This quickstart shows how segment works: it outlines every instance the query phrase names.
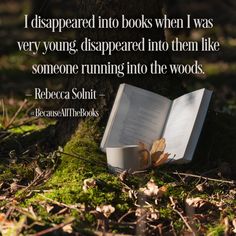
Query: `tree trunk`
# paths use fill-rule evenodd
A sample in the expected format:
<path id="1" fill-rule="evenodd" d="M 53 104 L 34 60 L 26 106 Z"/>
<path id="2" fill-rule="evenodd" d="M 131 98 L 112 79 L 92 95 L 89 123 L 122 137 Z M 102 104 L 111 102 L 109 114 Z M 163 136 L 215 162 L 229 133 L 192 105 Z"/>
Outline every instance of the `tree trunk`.
<path id="1" fill-rule="evenodd" d="M 69 92 L 73 88 L 84 88 L 88 90 L 95 89 L 98 94 L 104 94 L 105 96 L 97 99 L 96 101 L 70 101 L 62 106 L 66 107 L 83 108 L 87 109 L 95 108 L 99 111 L 101 120 L 106 121 L 119 85 L 122 83 L 127 83 L 171 97 L 175 97 L 183 92 L 180 80 L 169 75 L 151 75 L 150 73 L 145 75 L 127 75 L 123 78 L 119 78 L 115 75 L 80 75 L 69 80 L 68 87 Z M 95 0 L 79 1 L 78 12 L 78 16 L 90 18 L 92 14 L 106 18 L 116 18 L 121 19 L 122 13 L 127 18 L 140 18 L 142 14 L 147 18 L 162 18 L 162 6 L 161 1 L 155 0 L 146 1 L 142 0 L 138 1 L 134 0 L 117 0 L 113 1 L 105 0 L 99 1 Z M 168 52 L 157 52 L 153 53 L 147 52 L 126 52 L 121 53 L 117 52 L 110 56 L 102 56 L 97 53 L 80 52 L 75 62 L 79 64 L 101 64 L 109 62 L 117 64 L 128 62 L 135 64 L 139 63 L 148 65 L 155 60 L 160 64 L 169 64 L 171 60 Z M 92 40 L 107 41 L 140 41 L 143 36 L 146 40 L 151 39 L 156 41 L 165 40 L 164 29 L 123 29 L 85 30 L 77 33 L 79 41 L 86 37 Z M 69 138 L 79 124 L 79 120 L 72 118 L 67 118 L 59 120 L 57 128 L 57 136 L 62 143 Z"/>
<path id="2" fill-rule="evenodd" d="M 51 1 L 46 1 L 32 0 L 32 4 L 31 2 L 32 7 L 31 14 L 32 16 L 36 15 L 36 14 L 41 16 L 44 17 L 51 17 L 52 13 L 52 5 Z"/>

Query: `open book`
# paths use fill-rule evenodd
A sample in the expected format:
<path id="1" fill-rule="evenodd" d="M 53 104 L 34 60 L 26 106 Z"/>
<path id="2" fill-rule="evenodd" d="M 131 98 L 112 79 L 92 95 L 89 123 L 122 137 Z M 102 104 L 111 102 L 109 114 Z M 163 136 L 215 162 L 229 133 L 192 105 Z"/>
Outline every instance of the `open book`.
<path id="1" fill-rule="evenodd" d="M 171 154 L 169 158 L 176 162 L 185 163 L 191 161 L 193 156 L 202 127 L 205 119 L 212 93 L 211 91 L 205 89 L 201 89 L 187 94 L 175 99 L 173 101 L 167 98 L 146 90 L 126 84 L 121 84 L 118 90 L 116 97 L 107 125 L 101 144 L 101 148 L 104 152 L 107 146 L 108 147 L 138 144 L 140 142 L 146 143 L 150 148 L 154 141 L 161 138 L 165 138 L 166 142 L 166 147 L 165 151 Z"/>

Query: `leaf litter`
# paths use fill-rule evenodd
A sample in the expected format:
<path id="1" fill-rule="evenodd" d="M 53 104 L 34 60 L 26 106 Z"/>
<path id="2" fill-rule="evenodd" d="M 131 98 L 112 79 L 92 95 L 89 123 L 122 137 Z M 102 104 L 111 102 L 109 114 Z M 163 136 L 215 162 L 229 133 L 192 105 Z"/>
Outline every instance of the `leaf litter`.
<path id="1" fill-rule="evenodd" d="M 166 144 L 164 139 L 156 140 L 150 150 L 153 166 L 158 167 L 146 172 L 132 174 L 126 171 L 116 177 L 106 173 L 106 176 L 112 177 L 113 181 L 102 178 L 98 172 L 87 172 L 80 185 L 81 191 L 81 197 L 70 203 L 60 201 L 50 194 L 54 190 L 45 185 L 56 170 L 64 149 L 44 155 L 36 152 L 34 158 L 25 152 L 25 157 L 34 160 L 23 164 L 24 159 L 13 151 L 9 154 L 17 161 L 6 164 L 11 167 L 18 165 L 26 170 L 30 167 L 31 171 L 28 176 L 18 170 L 13 177 L 1 179 L 0 196 L 1 201 L 0 230 L 3 235 L 7 232 L 13 232 L 12 235 L 20 234 L 25 235 L 34 234 L 35 227 L 41 227 L 41 235 L 60 230 L 66 233 L 78 232 L 78 222 L 87 222 L 87 226 L 92 230 L 98 229 L 110 232 L 134 233 L 138 224 L 145 223 L 144 232 L 148 235 L 163 235 L 168 232 L 174 235 L 210 235 L 221 227 L 227 235 L 233 235 L 236 231 L 235 186 L 229 182 L 214 182 L 215 179 L 199 178 L 187 173 L 183 180 L 174 172 L 162 165 L 166 162 L 170 154 L 165 153 Z M 112 197 L 113 193 L 126 198 L 124 205 L 114 202 Z M 96 194 L 105 195 L 104 201 L 95 198 Z M 67 218 L 76 215 L 71 222 L 63 223 Z M 92 220 L 91 215 L 95 217 L 96 221 Z M 146 144 L 141 144 L 144 149 Z"/>

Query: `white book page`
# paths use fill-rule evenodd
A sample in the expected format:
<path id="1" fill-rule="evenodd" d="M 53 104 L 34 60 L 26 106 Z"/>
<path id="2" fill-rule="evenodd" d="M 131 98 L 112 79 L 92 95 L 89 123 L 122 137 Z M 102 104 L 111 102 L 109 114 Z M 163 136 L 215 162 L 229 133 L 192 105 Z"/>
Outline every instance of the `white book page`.
<path id="1" fill-rule="evenodd" d="M 120 96 L 119 100 L 119 104 L 116 104 L 115 111 L 112 111 L 113 114 L 109 119 L 108 123 L 110 127 L 107 127 L 101 146 L 103 150 L 107 147 L 115 146 L 128 145 L 138 144 L 140 142 L 144 142 L 150 147 L 153 141 L 161 137 L 172 102 L 172 101 L 164 97 L 146 90 L 141 89 L 130 85 L 125 84 L 120 86 L 120 90 L 124 85 L 123 91 Z"/>
<path id="2" fill-rule="evenodd" d="M 166 126 L 164 131 L 163 136 L 166 140 L 166 152 L 171 153 L 170 159 L 175 155 L 174 161 L 177 161 L 183 159 L 195 124 L 201 104 L 203 97 L 205 89 L 201 89 L 196 91 L 182 96 L 174 100 L 173 103 Z"/>

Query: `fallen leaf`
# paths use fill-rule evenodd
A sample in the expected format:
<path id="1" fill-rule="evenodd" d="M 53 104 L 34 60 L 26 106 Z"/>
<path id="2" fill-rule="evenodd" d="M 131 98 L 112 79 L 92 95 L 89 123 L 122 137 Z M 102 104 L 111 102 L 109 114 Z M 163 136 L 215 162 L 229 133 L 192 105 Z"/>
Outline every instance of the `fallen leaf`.
<path id="1" fill-rule="evenodd" d="M 118 176 L 121 181 L 124 182 L 126 179 L 129 173 L 128 174 L 128 170 L 124 170 L 123 172 L 118 175 L 120 176 Z"/>
<path id="2" fill-rule="evenodd" d="M 210 202 L 203 199 L 199 197 L 195 197 L 197 198 L 187 198 L 186 200 L 186 204 L 191 207 L 201 209 L 199 208 L 204 208 L 202 207 L 213 205 Z"/>
<path id="3" fill-rule="evenodd" d="M 160 186 L 158 193 L 158 197 L 163 197 L 163 195 L 167 192 L 168 188 L 166 186 L 162 186 L 161 188 Z"/>
<path id="4" fill-rule="evenodd" d="M 16 192 L 19 188 L 18 184 L 16 182 L 12 182 L 10 185 L 10 191 L 11 193 Z"/>
<path id="5" fill-rule="evenodd" d="M 157 209 L 156 211 L 156 209 L 152 207 L 150 208 L 149 209 L 147 218 L 151 220 L 158 220 L 160 215 L 158 211 Z"/>
<path id="6" fill-rule="evenodd" d="M 135 212 L 135 216 L 137 217 L 141 217 L 142 216 L 146 213 L 146 209 L 142 208 L 137 208 Z"/>
<path id="7" fill-rule="evenodd" d="M 155 196 L 158 197 L 162 197 L 163 195 L 167 190 L 167 188 L 163 186 L 160 188 L 158 187 L 153 179 L 149 179 L 151 180 L 146 184 L 146 187 L 142 188 L 141 188 L 138 190 L 142 192 L 147 196 L 151 197 Z"/>
<path id="8" fill-rule="evenodd" d="M 5 219 L 5 215 L 6 214 L 2 213 L 0 215 L 0 222 L 4 221 Z"/>
<path id="9" fill-rule="evenodd" d="M 83 189 L 86 193 L 87 190 L 96 186 L 96 180 L 92 178 L 88 178 L 90 179 L 85 179 L 84 182 Z"/>
<path id="10" fill-rule="evenodd" d="M 198 184 L 196 187 L 196 189 L 200 192 L 204 192 L 205 189 L 204 184 Z"/>
<path id="11" fill-rule="evenodd" d="M 230 227 L 229 224 L 229 219 L 230 218 L 226 217 L 223 219 L 224 231 L 224 235 L 228 235 Z"/>
<path id="12" fill-rule="evenodd" d="M 234 228 L 233 231 L 236 235 L 236 219 L 235 217 L 232 221 L 232 224 Z"/>
<path id="13" fill-rule="evenodd" d="M 62 229 L 65 233 L 67 233 L 71 234 L 73 231 L 72 224 L 69 224 L 65 225 Z"/>
<path id="14" fill-rule="evenodd" d="M 6 196 L 2 195 L 0 195 L 0 201 L 7 199 L 6 198 Z"/>
<path id="15" fill-rule="evenodd" d="M 101 205 L 103 206 L 98 206 L 96 207 L 96 211 L 100 212 L 107 218 L 109 218 L 111 214 L 115 211 L 115 208 L 113 206 L 109 205 Z"/>
<path id="16" fill-rule="evenodd" d="M 33 219 L 37 219 L 37 217 L 34 211 L 33 206 L 29 206 L 28 208 L 28 212 L 35 218 Z"/>
<path id="17" fill-rule="evenodd" d="M 47 204 L 46 205 L 46 209 L 47 213 L 50 213 L 51 211 L 54 207 L 54 206 Z"/>
<path id="18" fill-rule="evenodd" d="M 144 208 L 137 208 L 135 212 L 135 216 L 140 218 L 141 217 L 145 215 L 146 213 L 146 218 L 150 220 L 158 220 L 159 218 L 159 211 L 154 208 L 151 206 L 147 208 L 146 207 Z"/>

